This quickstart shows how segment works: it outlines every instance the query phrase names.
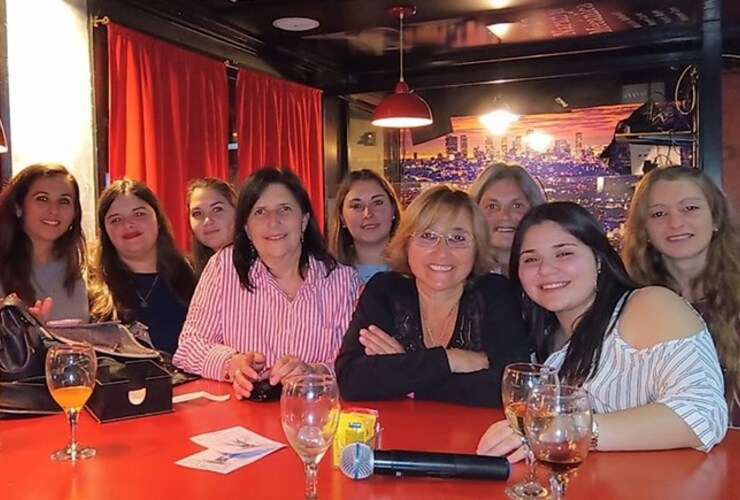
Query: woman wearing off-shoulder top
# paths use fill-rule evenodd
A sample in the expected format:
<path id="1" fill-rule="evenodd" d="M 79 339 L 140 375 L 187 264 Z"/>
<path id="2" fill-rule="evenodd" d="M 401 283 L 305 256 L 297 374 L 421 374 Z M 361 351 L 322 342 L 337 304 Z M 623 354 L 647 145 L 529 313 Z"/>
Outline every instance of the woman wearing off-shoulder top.
<path id="1" fill-rule="evenodd" d="M 584 387 L 589 393 L 594 414 L 592 450 L 654 450 L 692 447 L 707 452 L 724 438 L 727 428 L 728 416 L 719 361 L 708 328 L 691 306 L 666 287 L 640 288 L 631 281 L 617 253 L 610 245 L 597 222 L 584 208 L 568 201 L 537 206 L 520 222 L 512 249 L 512 279 L 525 293 L 523 308 L 542 360 L 558 369 L 561 382 Z M 503 420 L 492 425 L 480 441 L 478 453 L 508 456 L 513 462 L 523 457 L 520 439 Z"/>

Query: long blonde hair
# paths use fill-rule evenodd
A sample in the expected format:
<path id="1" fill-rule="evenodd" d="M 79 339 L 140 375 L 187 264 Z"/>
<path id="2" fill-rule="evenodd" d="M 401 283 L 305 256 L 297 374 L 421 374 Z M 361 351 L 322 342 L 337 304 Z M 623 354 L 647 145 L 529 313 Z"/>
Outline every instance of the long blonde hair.
<path id="1" fill-rule="evenodd" d="M 683 180 L 691 182 L 699 188 L 707 199 L 715 229 L 710 244 L 703 272 L 691 282 L 691 289 L 695 304 L 708 324 L 720 359 L 726 371 L 726 391 L 730 410 L 740 405 L 740 225 L 722 191 L 700 170 L 687 167 L 673 166 L 666 168 L 653 170 L 644 177 L 637 187 L 630 206 L 625 231 L 623 257 L 628 270 L 635 280 L 645 285 L 654 284 L 666 286 L 680 294 L 679 282 L 670 273 L 664 263 L 661 254 L 649 241 L 647 232 L 648 200 L 651 189 L 659 181 L 674 181 Z"/>

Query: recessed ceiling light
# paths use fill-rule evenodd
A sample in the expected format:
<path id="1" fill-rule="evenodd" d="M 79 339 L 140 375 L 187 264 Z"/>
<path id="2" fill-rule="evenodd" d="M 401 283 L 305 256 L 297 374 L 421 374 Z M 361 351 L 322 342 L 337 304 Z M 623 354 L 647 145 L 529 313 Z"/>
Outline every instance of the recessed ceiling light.
<path id="1" fill-rule="evenodd" d="M 314 19 L 303 17 L 286 17 L 277 19 L 272 23 L 274 27 L 282 30 L 296 32 L 311 30 L 319 26 L 320 23 Z"/>

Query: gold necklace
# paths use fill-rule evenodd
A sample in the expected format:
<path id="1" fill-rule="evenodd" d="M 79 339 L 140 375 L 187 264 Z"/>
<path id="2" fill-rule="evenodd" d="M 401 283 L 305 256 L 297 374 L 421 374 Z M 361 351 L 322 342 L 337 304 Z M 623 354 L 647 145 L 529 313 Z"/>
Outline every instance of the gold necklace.
<path id="1" fill-rule="evenodd" d="M 427 317 L 422 297 L 419 294 L 419 302 L 422 324 L 422 332 L 427 334 L 433 345 L 428 347 L 434 347 L 439 346 L 446 347 L 434 334 L 430 322 Z M 454 316 L 456 318 L 456 313 L 459 307 L 459 303 L 456 303 L 450 310 L 446 317 L 441 329 L 440 330 L 443 338 L 445 332 L 449 331 L 450 327 L 450 322 Z"/>

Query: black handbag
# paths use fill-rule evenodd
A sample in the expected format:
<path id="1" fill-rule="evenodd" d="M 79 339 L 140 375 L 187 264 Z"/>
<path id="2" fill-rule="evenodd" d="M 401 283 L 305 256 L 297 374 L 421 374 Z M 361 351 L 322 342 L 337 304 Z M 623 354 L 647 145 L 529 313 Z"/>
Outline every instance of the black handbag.
<path id="1" fill-rule="evenodd" d="M 39 322 L 19 299 L 13 298 L 0 299 L 0 380 L 7 382 L 44 376 L 44 366 L 46 349 L 43 341 L 44 337 L 43 328 Z"/>
<path id="2" fill-rule="evenodd" d="M 147 346 L 145 327 L 137 324 L 126 326 L 115 322 L 91 324 L 80 324 L 43 326 L 20 300 L 14 298 L 0 299 L 0 418 L 49 414 L 61 412 L 46 388 L 45 379 L 45 358 L 48 345 L 85 342 L 92 345 L 98 356 L 98 364 L 109 370 L 124 370 L 126 361 L 150 359 L 170 374 L 174 386 L 200 377 L 179 371 L 171 363 L 171 356 Z"/>

